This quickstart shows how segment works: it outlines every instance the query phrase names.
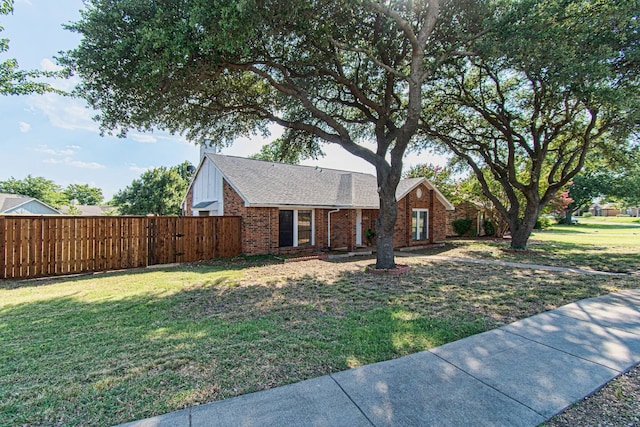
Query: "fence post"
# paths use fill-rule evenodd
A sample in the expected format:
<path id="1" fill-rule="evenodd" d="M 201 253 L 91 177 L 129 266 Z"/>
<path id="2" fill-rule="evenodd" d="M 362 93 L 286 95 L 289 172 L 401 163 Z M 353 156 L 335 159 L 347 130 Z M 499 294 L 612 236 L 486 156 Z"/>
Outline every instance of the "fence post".
<path id="1" fill-rule="evenodd" d="M 7 274 L 6 270 L 7 260 L 6 262 L 7 252 L 6 232 L 5 230 L 6 224 L 5 217 L 0 216 L 0 278 L 7 278 Z"/>

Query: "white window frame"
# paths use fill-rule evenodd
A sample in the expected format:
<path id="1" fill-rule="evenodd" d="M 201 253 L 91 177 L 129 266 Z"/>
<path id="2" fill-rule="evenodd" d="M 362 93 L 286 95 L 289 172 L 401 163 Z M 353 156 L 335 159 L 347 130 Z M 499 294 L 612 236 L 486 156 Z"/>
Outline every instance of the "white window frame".
<path id="1" fill-rule="evenodd" d="M 429 209 L 412 209 L 412 240 L 416 241 L 429 240 Z M 414 239 L 413 232 L 413 223 L 414 213 L 417 213 L 417 225 L 421 224 L 421 218 L 426 214 L 426 228 L 424 231 L 424 238 L 420 232 L 420 227 L 416 226 L 416 236 Z"/>
<path id="2" fill-rule="evenodd" d="M 311 211 L 311 240 L 309 245 L 303 245 L 306 246 L 315 246 L 315 209 L 293 209 L 293 239 L 294 247 L 300 247 L 298 239 L 298 215 L 299 211 Z"/>

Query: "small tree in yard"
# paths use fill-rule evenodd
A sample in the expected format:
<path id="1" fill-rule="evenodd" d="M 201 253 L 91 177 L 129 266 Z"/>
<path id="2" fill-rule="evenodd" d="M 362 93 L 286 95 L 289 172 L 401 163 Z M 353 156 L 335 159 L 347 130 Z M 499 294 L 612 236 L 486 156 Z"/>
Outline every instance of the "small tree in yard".
<path id="1" fill-rule="evenodd" d="M 183 162 L 182 164 L 170 168 L 160 167 L 143 172 L 139 179 L 135 179 L 131 184 L 124 189 L 117 192 L 110 203 L 117 206 L 121 215 L 179 215 L 181 211 L 180 204 L 190 182 L 191 174 L 188 170 L 189 162 Z"/>
<path id="2" fill-rule="evenodd" d="M 65 55 L 62 62 L 83 79 L 77 92 L 99 111 L 102 130 L 125 133 L 130 129 L 148 130 L 155 127 L 186 134 L 189 139 L 202 143 L 227 144 L 239 135 L 250 136 L 257 132 L 267 133 L 267 124 L 274 123 L 284 127 L 287 143 L 304 148 L 301 152 L 316 153 L 318 143 L 334 143 L 376 167 L 380 209 L 377 225 L 377 268 L 394 268 L 393 235 L 397 213 L 396 188 L 401 177 L 403 155 L 417 132 L 428 79 L 447 61 L 467 53 L 466 44 L 478 34 L 482 1 L 321 0 L 317 1 L 249 0 L 224 0 L 215 2 L 160 0 L 89 0 L 80 22 L 68 26 L 83 36 L 79 47 Z"/>
<path id="3" fill-rule="evenodd" d="M 605 0 L 506 0 L 498 1 L 500 13 L 487 20 L 489 32 L 474 45 L 475 56 L 463 58 L 442 73 L 442 80 L 424 98 L 440 101 L 425 105 L 421 128 L 429 143 L 456 155 L 470 166 L 487 196 L 510 227 L 513 248 L 525 248 L 540 211 L 580 172 L 591 150 L 597 147 L 600 153 L 616 153 L 628 151 L 640 123 L 640 17 L 640 2 L 636 0 L 613 1 Z M 501 198 L 491 189 L 500 187 Z"/>
<path id="4" fill-rule="evenodd" d="M 547 207 L 550 212 L 555 216 L 555 218 L 566 224 L 571 224 L 572 210 L 573 205 L 574 201 L 569 194 L 569 190 L 565 188 L 556 192 L 552 199 L 549 202 Z M 571 186 L 573 182 L 570 182 L 566 185 Z"/>

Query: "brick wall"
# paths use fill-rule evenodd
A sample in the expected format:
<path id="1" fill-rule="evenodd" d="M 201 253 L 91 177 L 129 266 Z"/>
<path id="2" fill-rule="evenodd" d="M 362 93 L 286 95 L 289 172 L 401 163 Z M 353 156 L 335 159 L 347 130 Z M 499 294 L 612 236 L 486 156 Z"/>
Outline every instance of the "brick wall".
<path id="1" fill-rule="evenodd" d="M 225 180 L 223 185 L 224 199 L 224 215 L 242 216 L 242 253 L 249 255 L 270 253 L 274 254 L 290 252 L 313 251 L 327 248 L 327 220 L 330 209 L 315 209 L 315 245 L 311 247 L 285 248 L 278 248 L 279 232 L 279 208 L 247 208 L 239 195 L 238 195 Z M 399 247 L 424 244 L 426 241 L 412 241 L 411 234 L 412 209 L 429 209 L 429 242 L 443 242 L 447 234 L 447 210 L 436 198 L 434 192 L 420 184 L 422 195 L 418 197 L 416 188 L 398 203 L 398 218 L 394 233 L 394 246 Z M 356 209 L 343 209 L 331 214 L 331 248 L 340 248 L 355 249 Z M 362 244 L 368 244 L 365 233 L 368 228 L 375 230 L 378 210 L 362 210 Z M 375 246 L 375 238 L 371 243 Z"/>
<path id="2" fill-rule="evenodd" d="M 278 228 L 279 216 L 277 208 L 248 208 L 244 206 L 244 202 L 240 196 L 236 193 L 225 180 L 223 184 L 224 204 L 224 215 L 242 216 L 242 227 L 241 237 L 243 254 L 248 255 L 278 253 Z"/>
<path id="3" fill-rule="evenodd" d="M 457 235 L 453 229 L 452 225 L 453 221 L 461 219 L 472 219 L 472 225 L 469 232 L 476 232 L 478 225 L 477 220 L 478 214 L 480 210 L 479 207 L 472 203 L 468 202 L 462 202 L 455 206 L 455 211 L 447 211 L 446 222 L 446 235 L 451 236 L 455 236 Z"/>
<path id="4" fill-rule="evenodd" d="M 432 243 L 440 243 L 445 241 L 447 234 L 447 211 L 444 205 L 438 201 L 434 194 L 433 196 L 434 204 L 433 214 L 432 214 L 430 219 L 432 226 L 432 233 L 430 234 L 431 238 L 430 239 Z"/>
<path id="5" fill-rule="evenodd" d="M 324 209 L 315 209 L 315 242 L 316 248 L 321 249 L 325 249 L 328 247 L 327 240 L 327 215 L 330 210 Z"/>
<path id="6" fill-rule="evenodd" d="M 185 216 L 189 216 L 193 215 L 192 207 L 193 205 L 193 187 L 191 187 L 188 192 L 185 198 L 185 204 L 182 209 L 182 215 Z"/>
<path id="7" fill-rule="evenodd" d="M 345 209 L 331 214 L 331 249 L 346 248 L 352 251 L 355 247 L 355 228 L 356 210 L 347 210 Z"/>
<path id="8" fill-rule="evenodd" d="M 394 246 L 399 247 L 413 246 L 427 243 L 436 243 L 445 241 L 447 233 L 447 212 L 445 206 L 438 200 L 434 191 L 429 189 L 424 185 L 420 184 L 402 199 L 398 204 L 398 218 L 394 234 Z M 416 241 L 412 240 L 412 213 L 413 209 L 427 209 L 429 212 L 429 237 L 427 241 L 423 240 Z M 417 196 L 420 191 L 420 197 Z"/>

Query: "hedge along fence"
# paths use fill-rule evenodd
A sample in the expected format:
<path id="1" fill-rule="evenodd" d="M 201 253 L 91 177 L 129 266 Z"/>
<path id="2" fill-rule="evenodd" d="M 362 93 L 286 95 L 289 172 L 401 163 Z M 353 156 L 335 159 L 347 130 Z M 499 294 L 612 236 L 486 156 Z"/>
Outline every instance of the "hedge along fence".
<path id="1" fill-rule="evenodd" d="M 20 279 L 99 271 L 123 269 L 178 262 L 188 262 L 233 256 L 241 254 L 240 217 L 135 217 L 131 216 L 107 217 L 33 216 L 0 216 L 0 278 Z"/>

